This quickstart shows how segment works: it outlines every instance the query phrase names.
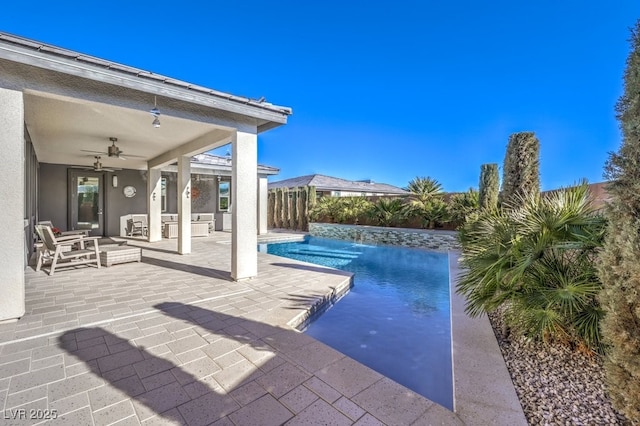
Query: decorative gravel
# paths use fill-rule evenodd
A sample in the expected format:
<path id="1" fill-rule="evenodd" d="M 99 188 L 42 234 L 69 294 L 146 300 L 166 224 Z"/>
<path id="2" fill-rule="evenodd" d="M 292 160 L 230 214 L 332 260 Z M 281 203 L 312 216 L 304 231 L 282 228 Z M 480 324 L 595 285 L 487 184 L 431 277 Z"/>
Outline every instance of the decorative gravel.
<path id="1" fill-rule="evenodd" d="M 614 410 L 606 393 L 602 363 L 599 357 L 573 351 L 563 345 L 551 344 L 529 343 L 523 338 L 510 336 L 504 339 L 501 330 L 501 319 L 498 314 L 489 315 L 500 347 L 528 422 L 532 425 L 627 425 L 625 418 Z"/>

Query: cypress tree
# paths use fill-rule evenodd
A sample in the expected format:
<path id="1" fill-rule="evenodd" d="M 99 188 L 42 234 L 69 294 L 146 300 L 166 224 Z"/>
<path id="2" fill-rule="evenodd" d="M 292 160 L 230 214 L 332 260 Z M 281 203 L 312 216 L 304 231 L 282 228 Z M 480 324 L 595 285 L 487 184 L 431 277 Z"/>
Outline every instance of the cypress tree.
<path id="1" fill-rule="evenodd" d="M 607 205 L 608 226 L 603 250 L 600 255 L 598 268 L 603 287 L 598 299 L 606 315 L 601 322 L 603 336 L 609 346 L 604 365 L 611 398 L 614 406 L 634 424 L 640 424 L 640 261 L 640 190 L 640 60 L 640 19 L 632 30 L 631 47 L 624 76 L 624 91 L 616 106 L 617 117 L 620 123 L 623 141 L 619 151 L 611 154 L 605 167 L 605 175 L 609 181 L 607 191 L 611 202 Z"/>
<path id="2" fill-rule="evenodd" d="M 298 188 L 297 207 L 297 225 L 296 230 L 304 230 L 305 225 L 304 220 L 304 214 L 305 216 L 304 208 L 306 200 L 305 199 L 305 187 L 301 187 L 303 188 Z"/>
<path id="3" fill-rule="evenodd" d="M 494 163 L 482 164 L 481 169 L 479 185 L 479 207 L 482 209 L 497 207 L 499 190 L 499 177 L 498 164 Z"/>
<path id="4" fill-rule="evenodd" d="M 297 225 L 296 223 L 297 221 L 297 198 L 298 188 L 293 188 L 290 195 L 290 216 L 289 229 L 295 230 Z"/>
<path id="5" fill-rule="evenodd" d="M 310 219 L 310 215 L 311 211 L 315 205 L 317 196 L 315 186 L 310 186 L 308 187 L 307 208 L 307 224 L 309 223 Z"/>
<path id="6" fill-rule="evenodd" d="M 275 194 L 273 190 L 269 190 L 268 192 L 267 203 L 267 224 L 268 228 L 274 228 L 274 220 Z"/>
<path id="7" fill-rule="evenodd" d="M 500 204 L 504 205 L 514 201 L 518 195 L 538 194 L 540 190 L 539 173 L 539 141 L 533 132 L 521 132 L 512 134 L 509 139 L 503 167 L 502 191 L 500 193 L 498 199 Z"/>
<path id="8" fill-rule="evenodd" d="M 276 188 L 275 190 L 274 205 L 274 224 L 275 228 L 280 228 L 281 226 L 281 219 L 282 215 L 281 210 L 282 210 L 281 195 L 281 188 Z"/>
<path id="9" fill-rule="evenodd" d="M 283 205 L 282 214 L 282 228 L 288 228 L 289 224 L 289 209 L 290 203 L 289 196 L 289 192 L 288 188 L 282 188 Z"/>

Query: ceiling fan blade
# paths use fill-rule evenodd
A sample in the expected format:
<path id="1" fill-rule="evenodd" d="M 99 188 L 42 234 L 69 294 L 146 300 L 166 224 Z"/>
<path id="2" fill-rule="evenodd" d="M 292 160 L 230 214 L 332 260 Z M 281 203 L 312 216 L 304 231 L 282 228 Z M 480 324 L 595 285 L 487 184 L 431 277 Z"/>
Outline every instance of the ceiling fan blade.
<path id="1" fill-rule="evenodd" d="M 138 155 L 126 154 L 126 158 L 146 158 L 146 157 Z M 125 159 L 124 155 L 125 153 L 121 151 L 119 157 L 117 158 Z"/>
<path id="2" fill-rule="evenodd" d="M 97 154 L 108 154 L 105 152 L 99 151 L 87 150 L 83 150 L 85 149 L 79 151 L 85 152 Z"/>

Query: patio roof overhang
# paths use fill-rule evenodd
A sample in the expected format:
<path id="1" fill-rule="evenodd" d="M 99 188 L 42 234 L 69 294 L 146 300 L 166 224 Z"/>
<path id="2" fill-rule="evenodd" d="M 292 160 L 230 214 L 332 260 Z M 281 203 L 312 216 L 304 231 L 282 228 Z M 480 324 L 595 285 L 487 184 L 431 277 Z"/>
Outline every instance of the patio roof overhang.
<path id="1" fill-rule="evenodd" d="M 122 150 L 127 161 L 101 154 L 102 167 L 147 170 L 147 211 L 149 215 L 149 238 L 151 242 L 160 240 L 160 174 L 163 167 L 178 162 L 177 195 L 179 220 L 178 253 L 189 254 L 191 250 L 190 157 L 229 143 L 232 147 L 232 197 L 235 201 L 232 216 L 231 278 L 238 281 L 257 276 L 256 233 L 264 227 L 257 220 L 259 202 L 256 187 L 260 187 L 260 194 L 266 193 L 266 183 L 256 178 L 258 134 L 286 123 L 292 109 L 216 91 L 134 68 L 0 32 L 0 122 L 3 126 L 0 139 L 5 167 L 0 177 L 0 199 L 6 202 L 3 222 L 0 227 L 0 266 L 3 270 L 0 285 L 4 290 L 0 303 L 0 320 L 20 317 L 24 312 L 24 271 L 32 239 L 30 230 L 37 217 L 37 168 L 30 161 L 68 165 L 90 166 L 96 161 L 94 151 L 107 152 L 113 138 L 118 138 L 117 146 Z M 151 125 L 155 117 L 148 113 L 156 105 L 161 112 L 159 129 Z"/>
<path id="2" fill-rule="evenodd" d="M 116 137 L 127 161 L 102 155 L 101 160 L 104 167 L 117 167 L 140 170 L 170 164 L 178 155 L 193 155 L 230 143 L 233 129 L 244 127 L 253 133 L 259 133 L 286 123 L 292 109 L 208 89 L 149 72 L 0 32 L 0 87 L 16 86 L 24 92 L 25 124 L 40 162 L 89 166 L 95 162 L 94 155 L 86 151 L 104 152 L 111 143 L 108 138 Z M 161 128 L 153 128 L 150 111 L 156 102 L 161 112 Z"/>

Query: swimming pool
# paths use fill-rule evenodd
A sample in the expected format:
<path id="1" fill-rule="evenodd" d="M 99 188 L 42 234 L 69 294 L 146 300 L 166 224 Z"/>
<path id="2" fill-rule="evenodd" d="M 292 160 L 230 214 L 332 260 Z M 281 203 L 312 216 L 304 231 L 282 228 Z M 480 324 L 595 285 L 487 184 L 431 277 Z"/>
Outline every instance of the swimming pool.
<path id="1" fill-rule="evenodd" d="M 262 245 L 260 249 L 272 254 L 336 268 L 354 273 L 354 286 L 346 296 L 312 323 L 304 332 L 329 345 L 375 370 L 449 409 L 453 410 L 453 397 L 448 259 L 447 254 L 399 247 L 362 245 L 346 241 L 307 237 L 305 241 Z"/>

